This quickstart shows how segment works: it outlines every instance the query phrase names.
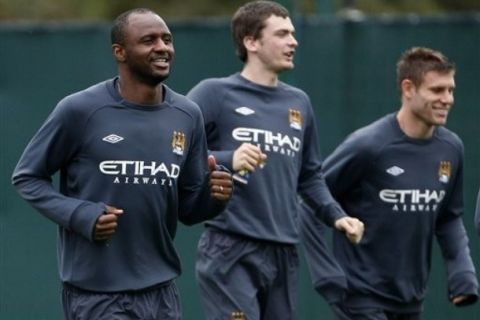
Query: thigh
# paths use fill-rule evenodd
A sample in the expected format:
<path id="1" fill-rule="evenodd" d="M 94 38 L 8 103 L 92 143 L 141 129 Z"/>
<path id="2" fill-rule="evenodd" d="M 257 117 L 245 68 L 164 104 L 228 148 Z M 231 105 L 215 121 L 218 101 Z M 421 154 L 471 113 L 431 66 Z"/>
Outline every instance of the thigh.
<path id="1" fill-rule="evenodd" d="M 142 308 L 138 310 L 138 314 L 142 315 L 143 314 L 146 320 L 151 315 L 154 320 L 182 320 L 181 311 L 181 301 L 177 287 L 174 281 L 171 281 L 168 285 L 143 293 L 140 299 L 142 302 L 139 306 Z M 144 319 L 142 316 L 138 319 Z"/>
<path id="2" fill-rule="evenodd" d="M 270 270 L 266 270 L 270 274 L 275 274 L 275 277 L 266 292 L 264 302 L 260 307 L 262 311 L 262 320 L 278 320 L 276 319 L 291 320 L 295 318 L 298 296 L 298 272 L 299 262 L 296 248 L 292 245 L 286 245 L 284 246 L 274 246 L 274 258 L 270 263 Z"/>
<path id="3" fill-rule="evenodd" d="M 260 275 L 259 269 L 255 261 L 256 248 L 254 243 L 246 239 L 207 229 L 201 236 L 198 247 L 196 266 L 196 276 L 201 295 L 200 294 L 207 320 L 223 320 L 233 318 L 233 315 L 243 312 L 246 319 L 260 319 L 260 312 L 257 297 Z"/>
<path id="4" fill-rule="evenodd" d="M 89 292 L 77 289 L 64 287 L 62 294 L 62 302 L 64 314 L 66 320 L 87 320 L 91 319 L 104 320 L 112 319 L 119 320 L 127 320 L 128 316 L 124 314 L 122 304 L 119 300 L 122 298 L 117 295 L 97 293 Z"/>

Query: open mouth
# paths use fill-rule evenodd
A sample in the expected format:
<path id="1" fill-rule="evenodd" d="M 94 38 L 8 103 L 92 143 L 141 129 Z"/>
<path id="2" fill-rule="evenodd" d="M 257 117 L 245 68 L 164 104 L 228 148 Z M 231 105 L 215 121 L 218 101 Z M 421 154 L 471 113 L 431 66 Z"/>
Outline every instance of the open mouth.
<path id="1" fill-rule="evenodd" d="M 294 51 L 290 51 L 284 54 L 287 58 L 287 59 L 292 60 L 293 60 L 294 56 L 295 51 L 294 53 Z"/>
<path id="2" fill-rule="evenodd" d="M 159 57 L 152 60 L 152 61 L 155 66 L 162 68 L 169 67 L 170 63 L 170 59 L 167 57 Z"/>

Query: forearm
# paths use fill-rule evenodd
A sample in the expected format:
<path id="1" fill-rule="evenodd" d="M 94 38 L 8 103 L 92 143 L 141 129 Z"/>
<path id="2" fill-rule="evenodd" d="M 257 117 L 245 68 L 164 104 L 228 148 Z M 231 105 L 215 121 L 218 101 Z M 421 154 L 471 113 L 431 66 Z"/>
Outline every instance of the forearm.
<path id="1" fill-rule="evenodd" d="M 462 222 L 461 217 L 456 217 L 437 225 L 436 235 L 439 243 L 446 266 L 448 281 L 448 290 L 450 296 L 467 295 L 477 295 L 478 285 L 475 268 L 470 254 L 469 241 L 467 234 Z"/>
<path id="2" fill-rule="evenodd" d="M 180 195 L 179 206 L 179 220 L 186 225 L 193 225 L 213 218 L 219 214 L 225 209 L 227 202 L 217 200 L 212 197 L 208 179 L 206 178 L 202 187 L 197 190 L 183 190 Z"/>
<path id="3" fill-rule="evenodd" d="M 327 225 L 331 227 L 334 226 L 335 221 L 343 217 L 347 216 L 341 207 L 332 196 L 323 178 L 318 178 L 315 183 L 307 184 L 302 185 L 302 189 L 299 191 L 304 201 L 314 212 L 315 216 L 325 223 Z"/>

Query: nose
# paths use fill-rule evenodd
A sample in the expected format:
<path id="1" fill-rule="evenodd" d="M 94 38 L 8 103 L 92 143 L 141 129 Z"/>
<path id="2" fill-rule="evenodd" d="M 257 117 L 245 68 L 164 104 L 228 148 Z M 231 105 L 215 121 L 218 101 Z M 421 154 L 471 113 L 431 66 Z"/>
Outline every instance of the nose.
<path id="1" fill-rule="evenodd" d="M 288 45 L 294 47 L 298 46 L 298 42 L 296 38 L 295 40 L 295 35 L 293 32 L 288 34 Z"/>
<path id="2" fill-rule="evenodd" d="M 294 34 L 291 34 L 289 38 L 289 45 L 291 46 L 296 47 L 298 46 L 298 42 L 295 37 Z"/>
<path id="3" fill-rule="evenodd" d="M 442 103 L 452 105 L 454 101 L 454 97 L 453 92 L 449 91 L 447 91 L 442 95 L 441 99 Z"/>
<path id="4" fill-rule="evenodd" d="M 158 39 L 155 43 L 154 50 L 157 51 L 164 51 L 168 49 L 169 47 L 162 39 Z"/>

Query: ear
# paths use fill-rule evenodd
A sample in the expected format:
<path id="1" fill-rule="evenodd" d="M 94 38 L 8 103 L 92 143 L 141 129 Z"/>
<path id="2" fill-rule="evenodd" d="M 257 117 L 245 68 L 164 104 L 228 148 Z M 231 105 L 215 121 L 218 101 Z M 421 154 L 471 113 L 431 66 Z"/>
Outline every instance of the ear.
<path id="1" fill-rule="evenodd" d="M 243 38 L 243 43 L 248 53 L 249 52 L 256 52 L 257 48 L 257 39 L 253 39 L 255 38 L 252 36 L 247 36 Z"/>
<path id="2" fill-rule="evenodd" d="M 125 56 L 125 52 L 124 47 L 118 44 L 113 44 L 112 47 L 112 51 L 113 55 L 117 61 L 118 62 L 123 62 L 126 60 Z"/>
<path id="3" fill-rule="evenodd" d="M 416 91 L 416 87 L 414 83 L 409 79 L 403 79 L 401 83 L 401 91 L 403 96 L 409 99 L 413 97 L 413 96 Z"/>

